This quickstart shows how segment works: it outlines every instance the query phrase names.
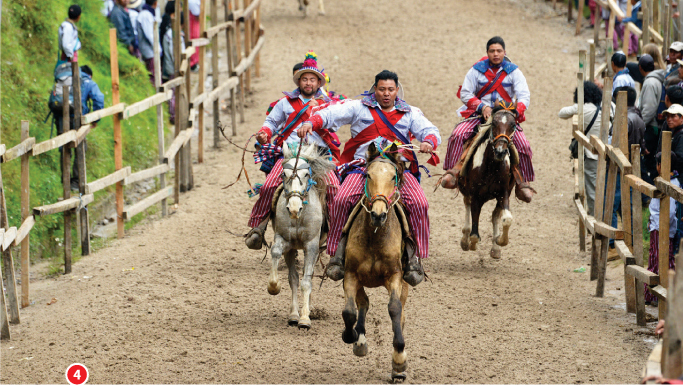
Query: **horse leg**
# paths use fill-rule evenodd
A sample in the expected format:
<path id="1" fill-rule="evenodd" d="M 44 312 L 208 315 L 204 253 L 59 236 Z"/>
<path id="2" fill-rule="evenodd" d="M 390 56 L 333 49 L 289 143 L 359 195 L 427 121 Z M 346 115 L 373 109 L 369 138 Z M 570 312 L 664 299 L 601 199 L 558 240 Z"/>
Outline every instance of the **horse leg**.
<path id="1" fill-rule="evenodd" d="M 291 249 L 285 256 L 285 259 L 288 267 L 289 273 L 289 282 L 292 293 L 292 300 L 290 310 L 290 314 L 288 318 L 288 322 L 289 326 L 294 326 L 298 325 L 299 319 L 299 311 L 297 299 L 298 290 L 299 282 L 299 276 L 298 272 L 296 268 L 296 260 L 297 254 L 296 250 Z"/>
<path id="2" fill-rule="evenodd" d="M 503 209 L 500 201 L 499 200 L 492 214 L 493 236 L 493 242 L 492 248 L 490 254 L 492 258 L 496 259 L 500 259 L 501 255 L 501 248 L 498 242 L 500 235 L 500 225 Z"/>
<path id="3" fill-rule="evenodd" d="M 319 0 L 319 15 L 324 16 L 326 14 L 324 9 L 324 5 L 323 1 L 325 0 Z"/>
<path id="4" fill-rule="evenodd" d="M 471 198 L 463 195 L 463 197 L 465 208 L 465 224 L 462 230 L 463 236 L 461 240 L 461 248 L 466 251 L 470 250 L 470 238 L 469 238 L 472 226 L 471 207 Z"/>
<path id="5" fill-rule="evenodd" d="M 502 220 L 502 233 L 501 237 L 497 241 L 498 246 L 506 246 L 509 241 L 509 230 L 513 222 L 513 217 L 509 209 L 509 192 L 507 192 L 503 200 L 502 205 L 502 214 L 501 218 Z"/>
<path id="6" fill-rule="evenodd" d="M 477 249 L 477 245 L 480 240 L 480 237 L 478 233 L 478 227 L 482 205 L 483 203 L 475 199 L 472 203 L 471 213 L 472 217 L 472 230 L 470 234 L 470 250 L 474 251 Z"/>
<path id="7" fill-rule="evenodd" d="M 408 288 L 403 286 L 403 282 L 400 274 L 395 274 L 385 281 L 385 286 L 390 294 L 388 309 L 392 324 L 392 328 L 394 333 L 393 344 L 394 350 L 392 354 L 392 379 L 397 380 L 403 380 L 406 378 L 407 360 L 407 355 L 405 351 L 405 342 L 403 336 L 403 301 L 400 300 L 403 296 L 403 291 Z"/>
<path id="8" fill-rule="evenodd" d="M 310 299 L 312 283 L 311 284 L 314 267 L 318 256 L 318 241 L 319 237 L 317 237 L 307 244 L 304 251 L 304 271 L 301 286 L 303 302 L 301 312 L 301 316 L 298 321 L 298 327 L 301 329 L 310 329 L 311 325 L 310 314 Z"/>
<path id="9" fill-rule="evenodd" d="M 365 326 L 366 316 L 369 306 L 369 299 L 363 287 L 360 287 L 357 292 L 356 297 L 356 303 L 358 307 L 358 318 L 355 329 L 358 335 L 358 338 L 353 347 L 353 351 L 356 356 L 366 356 L 368 352 L 368 348 L 367 341 L 365 336 L 366 332 Z"/>
<path id="10" fill-rule="evenodd" d="M 298 0 L 299 4 L 299 11 L 302 11 L 303 12 L 305 8 L 304 7 L 303 0 Z"/>
<path id="11" fill-rule="evenodd" d="M 357 312 L 355 300 L 354 300 L 357 295 L 359 284 L 355 274 L 347 271 L 345 275 L 343 283 L 346 301 L 346 304 L 342 314 L 345 325 L 345 329 L 342 334 L 342 340 L 348 344 L 352 344 L 358 340 L 358 333 L 354 328 L 357 318 Z"/>
<path id="12" fill-rule="evenodd" d="M 271 249 L 271 271 L 267 290 L 269 294 L 276 295 L 280 293 L 281 287 L 280 282 L 279 284 L 278 267 L 279 261 L 282 256 L 284 249 L 284 245 L 285 241 L 281 236 L 276 233 L 272 248 Z"/>

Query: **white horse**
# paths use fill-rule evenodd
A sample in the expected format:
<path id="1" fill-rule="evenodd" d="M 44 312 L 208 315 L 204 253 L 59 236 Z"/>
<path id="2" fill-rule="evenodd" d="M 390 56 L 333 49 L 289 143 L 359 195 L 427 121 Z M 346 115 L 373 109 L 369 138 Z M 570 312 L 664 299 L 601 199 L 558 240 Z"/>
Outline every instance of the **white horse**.
<path id="1" fill-rule="evenodd" d="M 283 187 L 274 208 L 273 229 L 275 234 L 272 249 L 272 265 L 267 291 L 272 295 L 278 295 L 281 288 L 278 275 L 278 263 L 283 254 L 289 271 L 289 282 L 292 293 L 292 299 L 288 321 L 288 325 L 307 329 L 311 328 L 310 307 L 311 281 L 315 264 L 318 258 L 322 224 L 325 219 L 323 210 L 326 199 L 326 174 L 336 166 L 327 157 L 319 154 L 317 145 L 305 145 L 291 149 L 286 144 L 283 149 Z M 303 279 L 301 283 L 303 302 L 300 317 L 297 299 L 297 290 L 299 283 L 299 276 L 296 268 L 297 250 L 304 249 L 304 260 Z M 297 160 L 296 153 L 299 149 L 301 154 Z"/>
<path id="2" fill-rule="evenodd" d="M 304 17 L 308 15 L 307 8 L 308 4 L 309 6 L 309 0 L 298 0 L 299 2 L 299 10 L 303 12 L 304 16 Z M 323 0 L 318 0 L 319 2 L 319 15 L 324 16 L 325 14 Z"/>

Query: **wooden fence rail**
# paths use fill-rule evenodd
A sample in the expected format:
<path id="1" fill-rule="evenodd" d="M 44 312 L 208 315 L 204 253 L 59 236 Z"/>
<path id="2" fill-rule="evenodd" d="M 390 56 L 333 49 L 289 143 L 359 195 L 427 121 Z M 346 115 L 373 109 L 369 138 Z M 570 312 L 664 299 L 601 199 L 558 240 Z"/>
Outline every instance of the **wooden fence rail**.
<path id="1" fill-rule="evenodd" d="M 21 158 L 21 206 L 22 220 L 20 228 L 9 226 L 5 204 L 5 193 L 0 172 L 0 246 L 3 256 L 3 277 L 7 278 L 7 297 L 0 295 L 0 339 L 10 339 L 9 323 L 20 323 L 19 304 L 11 246 L 21 246 L 21 307 L 29 306 L 29 246 L 30 232 L 40 216 L 63 213 L 65 222 L 64 245 L 65 273 L 71 272 L 71 216 L 75 213 L 80 222 L 77 227 L 81 240 L 82 255 L 88 255 L 90 234 L 86 207 L 94 201 L 94 193 L 112 185 L 116 185 L 118 236 L 123 237 L 123 223 L 153 205 L 162 202 L 162 216 L 166 214 L 166 200 L 173 195 L 178 205 L 180 187 L 192 188 L 191 138 L 198 129 L 198 160 L 203 163 L 203 142 L 205 104 L 213 104 L 215 146 L 217 146 L 217 125 L 220 112 L 218 99 L 230 92 L 232 131 L 236 136 L 237 103 L 243 121 L 245 82 L 250 82 L 250 69 L 254 66 L 257 77 L 260 71 L 258 58 L 264 42 L 263 31 L 260 25 L 260 0 L 252 1 L 244 0 L 244 10 L 235 10 L 235 0 L 224 0 L 225 16 L 223 21 L 218 21 L 217 0 L 201 0 L 200 37 L 190 40 L 189 32 L 185 34 L 186 50 L 176 57 L 178 69 L 176 77 L 161 85 L 160 79 L 160 57 L 155 53 L 156 93 L 131 105 L 121 104 L 118 82 L 118 46 L 115 29 L 110 29 L 110 51 L 112 75 L 113 105 L 81 116 L 79 76 L 74 76 L 74 121 L 80 122 L 80 127 L 70 127 L 66 116 L 65 133 L 38 144 L 29 134 L 29 122 L 22 121 L 21 142 L 8 150 L 5 144 L 0 144 L 0 164 Z M 125 143 L 120 130 L 120 122 L 154 107 L 157 111 L 157 127 L 159 138 L 159 163 L 146 169 L 135 172 L 123 165 L 122 150 Z M 64 197 L 53 203 L 31 208 L 29 201 L 29 158 L 59 148 L 70 149 L 62 152 Z M 86 182 L 85 143 L 96 121 L 111 117 L 114 122 L 115 171 L 92 182 Z M 133 205 L 124 207 L 123 186 L 159 176 L 161 188 Z M 172 98 L 175 93 L 179 110 L 176 114 L 176 135 L 168 149 L 164 149 L 163 113 L 161 104 Z M 199 52 L 200 77 L 197 95 L 192 98 L 189 65 L 190 55 Z M 79 193 L 72 197 L 70 184 L 71 151 L 76 146 L 76 165 L 79 175 Z M 211 89 L 204 91 L 206 49 L 211 50 L 214 83 Z M 219 78 L 219 56 L 227 56 L 229 77 L 221 82 Z M 221 31 L 226 31 L 227 55 L 219 55 L 218 37 Z M 175 186 L 166 187 L 166 174 L 174 168 Z M 180 23 L 174 23 L 174 44 L 180 45 Z M 206 29 L 206 7 L 211 8 L 211 27 Z M 155 48 L 159 44 L 158 28 L 155 24 Z M 251 38 L 252 31 L 256 31 L 259 39 Z M 78 63 L 74 62 L 71 69 L 78 71 Z M 199 125 L 192 124 L 199 117 Z M 239 103 L 235 96 L 240 91 Z M 69 108 L 67 99 L 65 111 Z M 188 6 L 185 1 L 185 13 Z"/>

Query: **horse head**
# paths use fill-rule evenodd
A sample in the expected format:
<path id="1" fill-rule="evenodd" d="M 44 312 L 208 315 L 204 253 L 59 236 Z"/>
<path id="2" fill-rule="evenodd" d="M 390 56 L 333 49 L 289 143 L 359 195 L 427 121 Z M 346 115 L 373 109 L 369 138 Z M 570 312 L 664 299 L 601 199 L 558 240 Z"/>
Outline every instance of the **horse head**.
<path id="1" fill-rule="evenodd" d="M 287 208 L 292 219 L 298 219 L 306 202 L 306 198 L 310 189 L 313 184 L 311 167 L 308 160 L 317 155 L 317 149 L 315 145 L 305 145 L 296 149 L 300 152 L 298 156 L 286 144 L 283 149 L 284 160 L 283 161 L 283 174 L 282 172 L 284 194 L 287 201 Z"/>
<path id="2" fill-rule="evenodd" d="M 401 185 L 404 166 L 400 159 L 397 146 L 393 144 L 386 149 L 382 150 L 378 149 L 373 141 L 368 148 L 368 165 L 366 170 L 365 195 L 363 198 L 363 205 L 370 214 L 372 227 L 380 227 L 385 224 L 389 210 L 400 199 L 399 186 Z"/>
<path id="3" fill-rule="evenodd" d="M 516 109 L 517 105 L 516 101 L 507 103 L 499 99 L 492 111 L 492 126 L 490 132 L 494 153 L 494 160 L 502 162 L 509 153 L 508 148 L 517 128 L 516 120 L 518 115 Z"/>

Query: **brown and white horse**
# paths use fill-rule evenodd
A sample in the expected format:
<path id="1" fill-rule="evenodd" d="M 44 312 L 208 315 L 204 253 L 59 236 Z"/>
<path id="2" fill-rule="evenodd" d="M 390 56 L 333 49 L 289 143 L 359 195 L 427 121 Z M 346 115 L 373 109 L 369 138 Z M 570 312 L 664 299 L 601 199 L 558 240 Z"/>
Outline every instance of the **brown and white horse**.
<path id="1" fill-rule="evenodd" d="M 479 219 L 482 206 L 489 200 L 496 199 L 497 203 L 492 215 L 493 231 L 493 244 L 490 254 L 492 258 L 499 259 L 501 255 L 501 247 L 507 245 L 509 240 L 508 232 L 513 220 L 509 207 L 509 201 L 510 195 L 515 185 L 515 181 L 511 168 L 511 162 L 518 162 L 516 151 L 511 154 L 512 139 L 516 131 L 516 103 L 506 108 L 499 106 L 494 109 L 491 116 L 491 126 L 488 132 L 482 132 L 483 137 L 475 139 L 474 147 L 469 151 L 474 151 L 470 160 L 465 166 L 458 179 L 458 186 L 463 195 L 466 211 L 465 224 L 462 230 L 461 246 L 464 251 L 475 250 L 480 239 L 478 229 Z"/>
<path id="2" fill-rule="evenodd" d="M 304 16 L 305 17 L 308 13 L 307 8 L 309 4 L 309 0 L 298 0 L 299 4 L 299 10 L 303 12 Z M 323 0 L 318 0 L 319 4 L 319 9 L 318 14 L 322 16 L 326 15 L 325 14 L 324 5 Z"/>

